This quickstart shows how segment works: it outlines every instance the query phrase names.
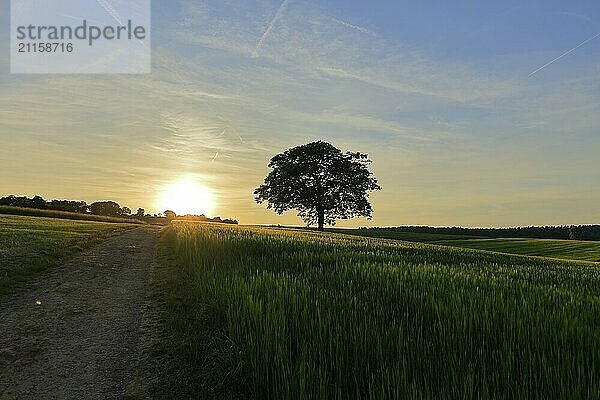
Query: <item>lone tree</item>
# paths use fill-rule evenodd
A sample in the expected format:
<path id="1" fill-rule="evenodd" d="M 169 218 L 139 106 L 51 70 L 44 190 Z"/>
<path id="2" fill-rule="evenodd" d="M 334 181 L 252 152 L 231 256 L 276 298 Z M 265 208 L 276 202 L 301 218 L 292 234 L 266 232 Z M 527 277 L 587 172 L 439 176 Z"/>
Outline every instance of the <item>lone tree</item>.
<path id="1" fill-rule="evenodd" d="M 170 210 L 167 210 L 163 212 L 163 213 L 169 222 L 173 221 L 177 216 L 175 212 Z"/>
<path id="2" fill-rule="evenodd" d="M 369 192 L 382 189 L 367 167 L 371 162 L 366 154 L 350 152 L 343 152 L 327 142 L 318 141 L 292 148 L 272 158 L 268 166 L 273 169 L 265 179 L 264 184 L 257 188 L 254 193 L 257 203 L 268 202 L 268 207 L 279 214 L 292 209 L 300 210 L 298 214 L 308 225 L 317 223 L 319 231 L 323 231 L 325 224 L 334 225 L 336 219 L 347 219 L 360 216 L 371 218 L 373 210 L 368 200 Z"/>

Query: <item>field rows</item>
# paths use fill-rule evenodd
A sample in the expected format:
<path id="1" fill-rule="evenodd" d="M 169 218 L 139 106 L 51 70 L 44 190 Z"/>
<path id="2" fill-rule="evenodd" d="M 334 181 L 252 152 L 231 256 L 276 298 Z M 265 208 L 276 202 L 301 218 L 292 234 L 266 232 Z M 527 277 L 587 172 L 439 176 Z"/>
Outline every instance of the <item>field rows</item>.
<path id="1" fill-rule="evenodd" d="M 162 345 L 173 361 L 165 366 L 161 386 L 189 395 L 219 398 L 238 395 L 248 398 L 486 398 L 588 398 L 600 396 L 600 271 L 592 264 L 546 260 L 411 243 L 297 231 L 179 223 L 165 231 L 164 248 L 172 261 L 161 275 L 168 303 L 167 324 L 170 340 Z"/>
<path id="2" fill-rule="evenodd" d="M 530 256 L 537 256 L 573 260 L 600 262 L 600 242 L 596 241 L 563 240 L 545 239 L 530 239 L 488 238 L 473 236 L 441 234 L 435 233 L 424 233 L 404 232 L 391 229 L 333 229 L 332 231 L 356 236 L 360 236 L 436 244 L 456 247 L 467 248 Z"/>

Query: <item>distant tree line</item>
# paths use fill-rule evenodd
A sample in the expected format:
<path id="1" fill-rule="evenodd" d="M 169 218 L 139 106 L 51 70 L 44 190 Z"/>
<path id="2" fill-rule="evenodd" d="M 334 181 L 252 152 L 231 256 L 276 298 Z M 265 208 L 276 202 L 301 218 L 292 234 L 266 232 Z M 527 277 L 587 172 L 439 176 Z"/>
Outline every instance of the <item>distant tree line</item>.
<path id="1" fill-rule="evenodd" d="M 147 214 L 143 208 L 138 208 L 134 215 L 131 209 L 125 206 L 121 207 L 117 202 L 111 201 L 101 201 L 88 204 L 84 201 L 62 200 L 54 200 L 48 201 L 38 195 L 31 198 L 24 196 L 9 195 L 0 199 L 0 206 L 6 206 L 22 208 L 60 211 L 81 214 L 88 214 L 100 216 L 128 218 L 141 220 L 150 223 L 160 223 L 169 222 L 176 219 L 233 224 L 238 224 L 237 220 L 231 219 L 222 219 L 219 217 L 209 218 L 203 215 L 192 215 L 178 216 L 172 211 L 168 210 L 163 213 L 151 215 Z"/>
<path id="2" fill-rule="evenodd" d="M 203 214 L 197 215 L 188 214 L 184 215 L 177 215 L 174 211 L 168 210 L 163 213 L 169 221 L 176 220 L 180 220 L 202 222 L 207 222 L 229 224 L 233 224 L 237 225 L 238 221 L 234 219 L 222 219 L 221 217 L 217 216 L 213 218 L 208 217 Z"/>
<path id="3" fill-rule="evenodd" d="M 413 226 L 377 228 L 360 228 L 364 229 L 393 230 L 400 232 L 425 233 L 436 234 L 463 235 L 479 236 L 493 238 L 529 238 L 548 239 L 581 240 L 597 241 L 600 240 L 600 225 L 574 225 L 570 226 L 537 226 L 502 228 L 479 228 L 445 227 Z"/>
<path id="4" fill-rule="evenodd" d="M 95 202 L 89 205 L 84 201 L 62 200 L 55 200 L 47 201 L 39 195 L 29 198 L 25 196 L 20 197 L 13 195 L 0 198 L 0 205 L 5 206 L 9 206 L 22 208 L 43 209 L 84 214 L 88 214 L 115 217 L 126 217 L 131 215 L 131 210 L 127 207 L 122 207 L 117 203 L 113 201 L 107 201 Z"/>

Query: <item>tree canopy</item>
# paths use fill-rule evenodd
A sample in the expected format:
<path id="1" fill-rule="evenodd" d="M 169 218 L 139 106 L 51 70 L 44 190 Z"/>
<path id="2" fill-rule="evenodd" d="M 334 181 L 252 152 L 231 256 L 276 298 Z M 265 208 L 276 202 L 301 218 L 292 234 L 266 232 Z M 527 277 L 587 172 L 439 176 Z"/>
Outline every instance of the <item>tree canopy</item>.
<path id="1" fill-rule="evenodd" d="M 108 216 L 119 216 L 123 215 L 122 209 L 119 204 L 113 201 L 104 201 L 92 203 L 89 207 L 91 214 L 97 215 Z"/>
<path id="2" fill-rule="evenodd" d="M 360 216 L 371 218 L 373 210 L 368 198 L 370 191 L 381 189 L 368 167 L 371 162 L 366 154 L 355 152 L 343 152 L 327 142 L 318 141 L 292 148 L 271 158 L 269 166 L 272 170 L 265 179 L 263 184 L 255 190 L 254 195 L 258 203 L 268 202 L 268 208 L 280 214 L 293 208 L 299 211 L 298 215 L 309 225 L 317 223 L 319 230 L 323 230 L 325 224 L 334 225 L 337 219 L 347 219 Z"/>

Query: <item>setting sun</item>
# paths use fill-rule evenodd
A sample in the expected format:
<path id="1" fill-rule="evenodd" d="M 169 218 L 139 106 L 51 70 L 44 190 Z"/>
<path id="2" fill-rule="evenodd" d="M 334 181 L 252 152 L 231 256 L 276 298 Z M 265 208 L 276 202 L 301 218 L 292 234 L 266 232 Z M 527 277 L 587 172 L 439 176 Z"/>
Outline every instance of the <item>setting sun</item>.
<path id="1" fill-rule="evenodd" d="M 215 204 L 214 195 L 212 190 L 199 182 L 193 176 L 187 176 L 165 186 L 161 191 L 157 204 L 161 211 L 167 210 L 171 210 L 179 215 L 192 214 L 199 214 L 212 215 Z"/>

